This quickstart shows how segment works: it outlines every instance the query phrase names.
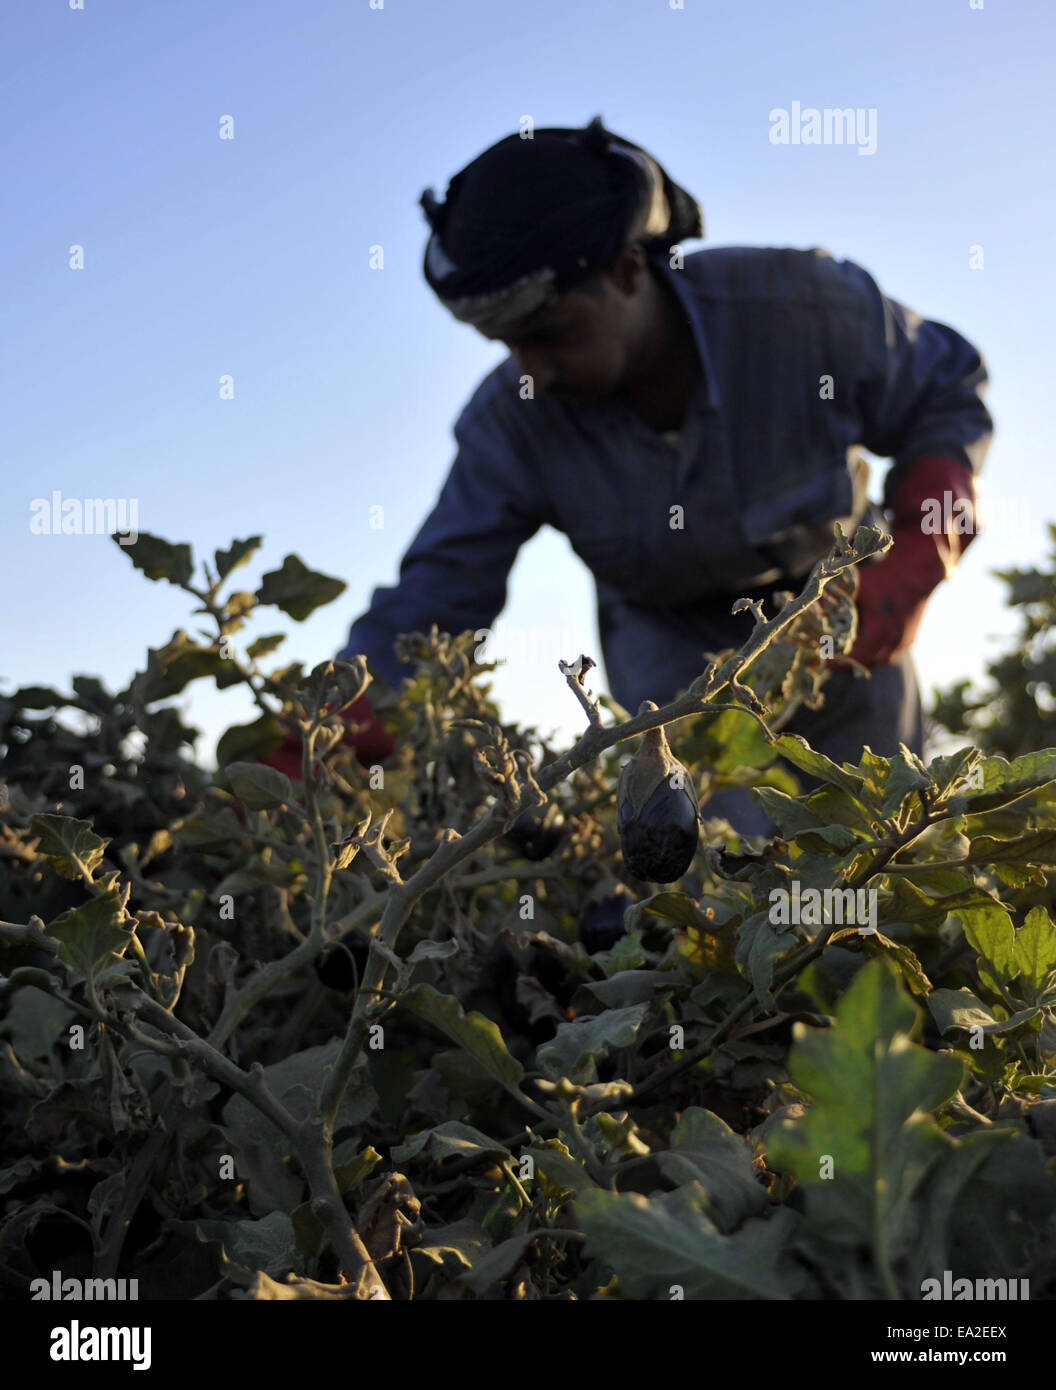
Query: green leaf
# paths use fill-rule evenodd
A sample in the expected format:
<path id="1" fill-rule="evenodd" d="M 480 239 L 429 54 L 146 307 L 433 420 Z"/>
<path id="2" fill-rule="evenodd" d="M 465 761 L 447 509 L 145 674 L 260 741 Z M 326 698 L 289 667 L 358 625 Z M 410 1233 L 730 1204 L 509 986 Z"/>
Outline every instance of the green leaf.
<path id="1" fill-rule="evenodd" d="M 7 698 L 13 709 L 36 709 L 63 708 L 69 704 L 69 698 L 48 687 L 33 685 L 21 687 Z"/>
<path id="2" fill-rule="evenodd" d="M 552 1238 L 540 1235 L 537 1231 L 529 1229 L 521 1232 L 501 1242 L 479 1260 L 468 1270 L 459 1275 L 459 1280 L 482 1297 L 492 1285 L 498 1283 L 512 1273 L 526 1250 L 537 1240 L 544 1245 Z"/>
<path id="3" fill-rule="evenodd" d="M 270 634 L 256 639 L 246 647 L 246 654 L 251 660 L 255 660 L 270 653 L 278 648 L 286 639 L 286 634 Z"/>
<path id="4" fill-rule="evenodd" d="M 457 1121 L 448 1121 L 411 1137 L 390 1151 L 393 1164 L 404 1164 L 408 1159 L 421 1155 L 435 1163 L 441 1163 L 445 1158 L 474 1156 L 483 1163 L 496 1159 L 509 1160 L 512 1156 L 508 1149 L 473 1127 Z"/>
<path id="5" fill-rule="evenodd" d="M 1039 872 L 1016 871 L 1016 865 L 1056 865 L 1056 828 L 1034 829 L 1012 839 L 998 839 L 985 835 L 974 838 L 967 858 L 968 862 L 991 864 L 1002 877 L 1016 887 L 1031 879 L 1044 885 L 1044 876 Z"/>
<path id="6" fill-rule="evenodd" d="M 691 983 L 690 977 L 683 971 L 632 970 L 622 971 L 603 981 L 587 980 L 582 987 L 594 998 L 611 1010 L 644 1003 L 652 999 L 658 991 L 686 986 Z"/>
<path id="7" fill-rule="evenodd" d="M 949 1098 L 960 1087 L 963 1064 L 949 1056 L 937 1056 L 909 1040 L 918 1016 L 887 962 L 873 959 L 857 974 L 836 1009 L 836 1026 L 827 1030 L 807 1030 L 798 1025 L 788 1064 L 793 1083 L 815 1103 L 801 1119 L 784 1121 L 770 1136 L 768 1167 L 793 1173 L 804 1187 L 807 1215 L 815 1231 L 836 1245 L 866 1244 L 872 1248 L 881 1283 L 890 1297 L 895 1255 L 913 1244 L 919 1212 L 913 1198 L 932 1163 L 944 1161 L 950 1142 L 927 1113 Z"/>
<path id="8" fill-rule="evenodd" d="M 549 1195 L 560 1200 L 571 1194 L 594 1189 L 594 1185 L 581 1161 L 573 1157 L 565 1144 L 556 1138 L 543 1141 L 536 1140 L 532 1147 L 526 1151 L 533 1159 L 549 1188 Z"/>
<path id="9" fill-rule="evenodd" d="M 585 1253 L 598 1257 L 618 1275 L 621 1291 L 633 1299 L 670 1299 L 675 1285 L 682 1290 L 684 1299 L 707 1300 L 785 1299 L 793 1293 L 782 1277 L 781 1264 L 796 1221 L 789 1209 L 780 1210 L 769 1220 L 752 1219 L 734 1236 L 721 1235 L 705 1212 L 706 1194 L 697 1184 L 690 1184 L 674 1193 L 651 1199 L 637 1193 L 617 1193 L 592 1188 L 576 1196 L 575 1207 L 578 1224 L 588 1238 Z"/>
<path id="10" fill-rule="evenodd" d="M 462 1220 L 450 1224 L 426 1230 L 420 1243 L 411 1248 L 411 1256 L 416 1265 L 420 1261 L 437 1267 L 451 1277 L 456 1277 L 473 1266 L 491 1250 L 492 1242 L 486 1231 L 476 1221 Z"/>
<path id="11" fill-rule="evenodd" d="M 1056 748 L 1025 754 L 1011 762 L 998 755 L 984 759 L 974 772 L 975 781 L 981 780 L 981 785 L 973 790 L 965 786 L 963 793 L 950 799 L 949 808 L 953 813 L 983 814 L 1005 806 L 1050 784 L 1056 779 Z"/>
<path id="12" fill-rule="evenodd" d="M 969 942 L 981 958 L 980 976 L 996 993 L 1001 994 L 1001 985 L 1009 983 L 1016 973 L 1014 928 L 1008 912 L 999 902 L 992 901 L 959 910 L 954 916 L 960 923 Z"/>
<path id="13" fill-rule="evenodd" d="M 893 757 L 889 764 L 889 770 L 884 789 L 883 801 L 880 809 L 882 818 L 887 819 L 896 815 L 903 807 L 904 802 L 915 792 L 931 789 L 932 781 L 917 758 L 903 744 L 903 751 Z"/>
<path id="14" fill-rule="evenodd" d="M 476 1059 L 487 1073 L 512 1094 L 518 1094 L 525 1070 L 508 1051 L 499 1028 L 493 1021 L 476 1011 L 466 1014 L 458 1000 L 449 995 L 442 994 L 427 983 L 410 989 L 401 998 L 401 1004 L 434 1026 Z"/>
<path id="15" fill-rule="evenodd" d="M 607 1055 L 610 1048 L 632 1046 L 649 1007 L 642 1004 L 606 1012 L 594 1018 L 582 1018 L 559 1024 L 554 1038 L 537 1049 L 536 1058 L 540 1070 L 549 1078 L 566 1077 L 578 1084 L 589 1084 L 597 1081 L 596 1059 Z"/>
<path id="16" fill-rule="evenodd" d="M 826 823 L 807 806 L 805 798 L 794 798 L 774 788 L 768 787 L 760 787 L 755 789 L 764 809 L 774 823 L 782 837 L 788 840 L 801 831 L 819 828 Z"/>
<path id="17" fill-rule="evenodd" d="M 98 1232 L 101 1228 L 103 1221 L 116 1206 L 123 1196 L 127 1181 L 126 1173 L 118 1172 L 110 1175 L 96 1184 L 88 1198 L 87 1205 L 94 1229 Z"/>
<path id="18" fill-rule="evenodd" d="M 943 1034 L 955 1030 L 968 1031 L 976 1027 L 981 1028 L 984 1034 L 999 1033 L 1011 1030 L 1037 1014 L 1037 1008 L 1021 1010 L 1004 1020 L 998 1020 L 987 1006 L 965 987 L 957 990 L 937 989 L 932 991 L 928 1003 L 938 1028 Z"/>
<path id="19" fill-rule="evenodd" d="M 301 1265 L 292 1220 L 285 1211 L 273 1211 L 258 1220 L 232 1221 L 199 1221 L 192 1223 L 177 1223 L 179 1227 L 194 1225 L 201 1241 L 218 1247 L 222 1266 L 233 1265 L 245 1271 L 254 1273 L 258 1271 L 273 1277 L 300 1270 Z"/>
<path id="20" fill-rule="evenodd" d="M 774 753 L 773 747 L 757 720 L 750 715 L 739 710 L 726 710 L 709 720 L 706 735 L 711 749 L 701 759 L 717 774 L 728 774 L 742 768 L 752 769 L 765 766 L 773 761 Z"/>
<path id="21" fill-rule="evenodd" d="M 817 819 L 821 825 L 840 825 L 872 835 L 874 819 L 858 797 L 832 786 L 823 786 L 812 793 L 806 799 L 805 806 Z"/>
<path id="22" fill-rule="evenodd" d="M 992 1156 L 1000 1160 L 1007 1151 L 1005 1147 L 1011 1137 L 1011 1131 L 992 1126 L 985 1130 L 973 1132 L 952 1143 L 943 1161 L 930 1169 L 921 1187 L 918 1208 L 920 1223 L 913 1246 L 907 1253 L 909 1264 L 906 1280 L 907 1294 L 920 1298 L 924 1279 L 940 1277 L 945 1269 L 956 1270 L 959 1277 L 969 1277 L 969 1269 L 978 1264 L 978 1250 L 967 1258 L 959 1237 L 967 1210 L 985 1197 L 980 1171 Z M 987 1204 L 995 1214 L 1006 1215 L 1010 1203 L 1006 1200 Z M 1015 1257 L 1009 1267 L 996 1264 L 985 1265 L 977 1271 L 982 1274 L 998 1269 L 1013 1268 L 1016 1262 Z"/>
<path id="23" fill-rule="evenodd" d="M 239 839 L 243 833 L 243 828 L 234 812 L 226 807 L 216 812 L 196 812 L 173 823 L 172 834 L 175 842 L 189 848 L 202 848 L 212 846 L 226 846 Z"/>
<path id="24" fill-rule="evenodd" d="M 236 568 L 246 563 L 251 556 L 259 549 L 263 539 L 260 535 L 243 540 L 234 540 L 228 550 L 216 549 L 215 554 L 215 561 L 218 578 L 222 580 Z"/>
<path id="25" fill-rule="evenodd" d="M 935 784 L 937 798 L 942 799 L 958 788 L 961 783 L 966 781 L 980 762 L 982 756 L 978 749 L 967 747 L 950 754 L 933 759 L 928 766 L 928 772 Z"/>
<path id="26" fill-rule="evenodd" d="M 110 840 L 95 835 L 90 822 L 48 813 L 32 816 L 30 823 L 31 832 L 39 838 L 38 853 L 63 877 L 76 880 L 81 878 L 83 869 L 91 876 L 102 861 L 104 851 Z"/>
<path id="27" fill-rule="evenodd" d="M 746 1141 L 717 1116 L 703 1108 L 691 1107 L 683 1111 L 670 1139 L 669 1151 L 656 1155 L 657 1164 L 664 1175 L 677 1183 L 697 1182 L 705 1195 L 707 1213 L 721 1231 L 729 1232 L 767 1206 L 767 1191 L 756 1179 L 750 1150 Z"/>
<path id="28" fill-rule="evenodd" d="M 250 724 L 229 727 L 218 741 L 216 754 L 218 767 L 225 768 L 232 762 L 248 761 L 275 751 L 285 742 L 285 729 L 276 717 L 270 714 L 261 716 Z"/>
<path id="29" fill-rule="evenodd" d="M 1028 997 L 1036 998 L 1045 987 L 1052 972 L 1056 970 L 1056 928 L 1043 908 L 1037 905 L 1028 913 L 1023 925 L 1016 931 L 1014 941 L 1014 962 L 1017 975 L 1031 988 Z"/>
<path id="30" fill-rule="evenodd" d="M 135 567 L 153 581 L 164 579 L 176 585 L 189 585 L 193 574 L 193 559 L 191 547 L 187 544 L 175 544 L 141 531 L 137 540 L 130 544 L 121 544 L 116 535 L 111 537 L 129 557 Z"/>
<path id="31" fill-rule="evenodd" d="M 771 751 L 780 755 L 804 772 L 853 796 L 859 796 L 864 786 L 864 779 L 860 773 L 841 768 L 825 755 L 813 749 L 801 735 L 783 734 L 773 743 Z"/>
<path id="32" fill-rule="evenodd" d="M 711 925 L 693 898 L 683 892 L 663 891 L 630 905 L 625 916 L 625 923 L 629 931 L 642 926 L 641 917 L 646 914 L 663 918 L 685 926 L 706 929 Z"/>
<path id="33" fill-rule="evenodd" d="M 795 843 L 804 849 L 816 853 L 824 853 L 831 850 L 841 853 L 848 851 L 859 842 L 859 836 L 851 829 L 842 825 L 829 825 L 803 830 L 794 835 Z"/>
<path id="34" fill-rule="evenodd" d="M 1056 1216 L 1056 1183 L 1039 1144 L 1023 1133 L 1006 1129 L 1001 1132 L 1006 1142 L 990 1146 L 971 1183 L 953 1209 L 949 1261 L 935 1272 L 947 1267 L 968 1278 L 1012 1277 L 1030 1267 L 1050 1242 Z M 980 1136 L 968 1136 L 978 1142 Z"/>
<path id="35" fill-rule="evenodd" d="M 135 688 L 144 702 L 149 704 L 181 693 L 191 681 L 212 675 L 220 683 L 233 673 L 232 663 L 221 656 L 217 646 L 203 646 L 191 640 L 183 629 L 178 629 L 168 644 L 158 649 L 148 649 L 147 668 L 135 677 Z"/>
<path id="36" fill-rule="evenodd" d="M 225 764 L 224 772 L 234 793 L 252 810 L 265 810 L 288 804 L 293 800 L 293 789 L 289 778 L 282 772 L 257 762 L 238 761 Z"/>
<path id="37" fill-rule="evenodd" d="M 348 587 L 344 581 L 308 569 L 294 553 L 285 557 L 281 569 L 266 573 L 257 594 L 260 604 L 273 604 L 298 621 L 305 621 L 315 609 L 336 599 Z"/>
<path id="38" fill-rule="evenodd" d="M 764 909 L 753 914 L 742 923 L 737 933 L 736 962 L 743 975 L 751 981 L 760 1005 L 766 1011 L 771 1011 L 774 1006 L 772 983 L 774 967 L 779 958 L 797 944 L 798 940 L 794 927 L 770 922 L 770 909 Z"/>
<path id="39" fill-rule="evenodd" d="M 276 1211 L 292 1211 L 300 1204 L 304 1188 L 303 1178 L 292 1160 L 289 1140 L 252 1102 L 237 1093 L 223 1107 L 221 1126 L 227 1145 L 234 1156 L 237 1178 L 247 1184 L 250 1210 L 260 1217 Z M 337 1040 L 296 1053 L 262 1069 L 267 1090 L 299 1120 L 311 1119 L 329 1069 L 335 1062 L 342 1044 Z M 342 1102 L 335 1126 L 335 1134 L 352 1127 L 361 1132 L 363 1123 L 375 1110 L 377 1097 L 361 1054 Z"/>
<path id="40" fill-rule="evenodd" d="M 120 925 L 124 915 L 122 896 L 117 890 L 98 895 L 81 907 L 67 911 L 47 927 L 47 934 L 60 942 L 59 957 L 81 975 L 97 980 L 109 969 L 115 966 L 130 943 L 130 932 Z"/>

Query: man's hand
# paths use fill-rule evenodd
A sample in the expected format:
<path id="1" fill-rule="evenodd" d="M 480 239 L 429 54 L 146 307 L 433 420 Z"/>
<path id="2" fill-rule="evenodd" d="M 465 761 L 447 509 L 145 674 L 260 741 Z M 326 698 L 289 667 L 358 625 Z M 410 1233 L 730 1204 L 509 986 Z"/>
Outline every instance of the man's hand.
<path id="1" fill-rule="evenodd" d="M 379 763 L 396 748 L 395 741 L 373 710 L 370 700 L 364 694 L 340 711 L 340 717 L 347 723 L 360 726 L 355 732 L 348 730 L 342 740 L 343 744 L 352 748 L 360 764 L 366 767 Z M 293 780 L 300 780 L 302 773 L 302 740 L 296 732 L 290 732 L 281 746 L 271 754 L 259 757 L 257 761 L 284 773 Z"/>
<path id="2" fill-rule="evenodd" d="M 894 544 L 882 558 L 860 566 L 857 600 L 859 633 L 849 656 L 869 669 L 887 664 L 914 642 L 930 594 L 944 578 L 950 577 L 959 558 L 976 533 L 975 511 L 977 499 L 973 475 L 965 464 L 950 458 L 930 456 L 917 459 L 897 490 L 892 505 Z M 837 657 L 832 664 L 846 667 L 847 661 Z"/>

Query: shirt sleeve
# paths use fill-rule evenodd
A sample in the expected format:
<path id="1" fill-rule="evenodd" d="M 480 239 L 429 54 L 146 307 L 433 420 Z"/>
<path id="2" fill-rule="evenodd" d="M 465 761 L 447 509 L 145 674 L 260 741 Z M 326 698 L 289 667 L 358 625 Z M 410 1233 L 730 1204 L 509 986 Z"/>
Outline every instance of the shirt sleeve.
<path id="1" fill-rule="evenodd" d="M 537 532 L 545 517 L 525 466 L 524 454 L 504 427 L 495 405 L 475 405 L 476 396 L 461 414 L 453 429 L 458 451 L 434 507 L 401 560 L 398 583 L 374 589 L 369 609 L 352 624 L 347 644 L 338 656 L 365 655 L 371 669 L 395 687 L 410 669 L 396 657 L 393 644 L 399 633 L 427 632 L 432 623 L 450 634 L 490 627 L 505 605 L 509 572 L 521 546 Z"/>
<path id="2" fill-rule="evenodd" d="M 993 432 L 993 420 L 982 399 L 989 380 L 985 363 L 977 348 L 953 328 L 926 318 L 882 293 L 871 276 L 854 262 L 830 262 L 854 297 L 856 311 L 846 319 L 853 339 L 849 354 L 854 374 L 854 399 L 862 430 L 859 442 L 875 454 L 895 460 L 884 482 L 884 505 L 889 505 L 896 489 L 915 459 L 928 454 L 956 458 L 977 474 L 981 471 Z"/>

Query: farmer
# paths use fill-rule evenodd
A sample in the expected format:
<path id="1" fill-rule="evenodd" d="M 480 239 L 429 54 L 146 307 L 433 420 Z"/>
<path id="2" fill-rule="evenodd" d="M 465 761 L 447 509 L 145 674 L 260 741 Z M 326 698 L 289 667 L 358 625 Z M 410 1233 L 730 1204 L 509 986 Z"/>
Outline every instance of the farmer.
<path id="1" fill-rule="evenodd" d="M 859 635 L 851 654 L 873 674 L 832 669 L 821 711 L 800 710 L 787 727 L 836 760 L 859 761 L 863 744 L 888 757 L 903 743 L 922 753 L 922 710 L 910 649 L 928 598 L 973 536 L 957 534 L 958 502 L 971 502 L 993 427 L 980 395 L 988 379 L 980 353 L 958 333 L 885 297 L 864 268 L 824 251 L 729 247 L 682 253 L 681 242 L 704 235 L 700 206 L 646 151 L 606 130 L 598 116 L 584 129 L 548 128 L 499 140 L 451 180 L 443 204 L 428 189 L 420 199 L 432 230 L 425 253 L 424 276 L 448 311 L 511 352 L 477 387 L 454 425 L 457 455 L 433 509 L 402 560 L 398 584 L 375 588 L 369 609 L 353 623 L 342 656 L 364 653 L 373 671 L 396 687 L 405 673 L 392 648 L 399 632 L 489 628 L 505 604 L 508 573 L 521 546 L 545 523 L 563 531 L 595 577 L 602 651 L 610 692 L 632 714 L 645 697 L 662 704 L 702 672 L 704 651 L 740 645 L 751 630 L 751 615 L 729 613 L 738 596 L 770 600 L 774 588 L 798 589 L 814 563 L 832 548 L 834 519 L 850 534 L 859 521 L 888 526 L 896 543 L 885 555 L 860 566 Z M 865 466 L 856 445 L 893 460 L 882 492 L 889 523 L 865 496 Z M 392 746 L 365 698 L 356 708 L 368 725 L 355 740 L 362 758 Z M 921 528 L 926 499 L 935 499 L 949 519 L 945 535 Z M 741 829 L 766 828 L 734 797 Z M 727 813 L 717 798 L 705 814 Z"/>

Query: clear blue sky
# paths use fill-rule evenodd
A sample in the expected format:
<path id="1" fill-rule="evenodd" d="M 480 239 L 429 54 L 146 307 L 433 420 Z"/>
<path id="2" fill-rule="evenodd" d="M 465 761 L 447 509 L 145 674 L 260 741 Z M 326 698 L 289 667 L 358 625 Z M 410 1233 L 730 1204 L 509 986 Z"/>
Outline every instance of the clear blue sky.
<path id="1" fill-rule="evenodd" d="M 599 112 L 609 127 L 649 149 L 704 205 L 708 244 L 821 245 L 868 268 L 888 294 L 965 332 L 988 357 L 998 432 L 985 472 L 991 497 L 1029 517 L 976 540 L 957 576 L 932 601 L 915 650 L 924 686 L 978 671 L 1011 619 L 992 568 L 1040 560 L 1056 503 L 1052 450 L 1054 180 L 1049 100 L 1055 19 L 1049 1 L 898 0 L 850 6 L 843 0 L 749 0 L 722 6 L 703 0 L 535 0 L 530 6 L 482 0 L 321 0 L 145 4 L 140 0 L 36 0 L 6 7 L 0 25 L 5 152 L 2 263 L 5 322 L 1 355 L 4 575 L 0 672 L 6 682 L 68 684 L 74 672 L 97 673 L 115 688 L 179 627 L 195 627 L 185 594 L 144 579 L 105 537 L 31 535 L 30 504 L 35 497 L 136 497 L 140 529 L 194 545 L 199 554 L 259 531 L 267 543 L 238 584 L 243 588 L 290 552 L 349 583 L 344 597 L 302 625 L 269 621 L 254 632 L 292 629 L 285 651 L 310 663 L 337 652 L 375 584 L 393 582 L 401 555 L 434 501 L 454 453 L 450 427 L 471 391 L 505 351 L 447 315 L 420 275 L 427 226 L 416 200 L 530 115 L 538 125 L 580 125 Z M 598 658 L 591 578 L 559 534 L 544 529 L 519 555 L 504 620 L 527 630 L 558 625 Z M 770 144 L 770 110 L 800 105 L 876 109 L 878 149 Z M 524 665 L 495 676 L 506 716 L 577 732 L 580 713 L 557 671 Z M 251 714 L 245 695 L 195 683 L 181 702 L 203 734 L 198 753 L 210 760 L 219 731 Z M 369 269 L 368 247 L 384 246 L 385 270 Z M 219 377 L 234 376 L 235 400 L 219 399 Z M 67 267 L 73 244 L 84 246 L 85 269 Z M 983 246 L 984 270 L 969 269 L 970 246 Z M 234 117 L 234 140 L 217 138 L 223 115 Z M 369 507 L 381 504 L 386 526 L 372 531 Z"/>

